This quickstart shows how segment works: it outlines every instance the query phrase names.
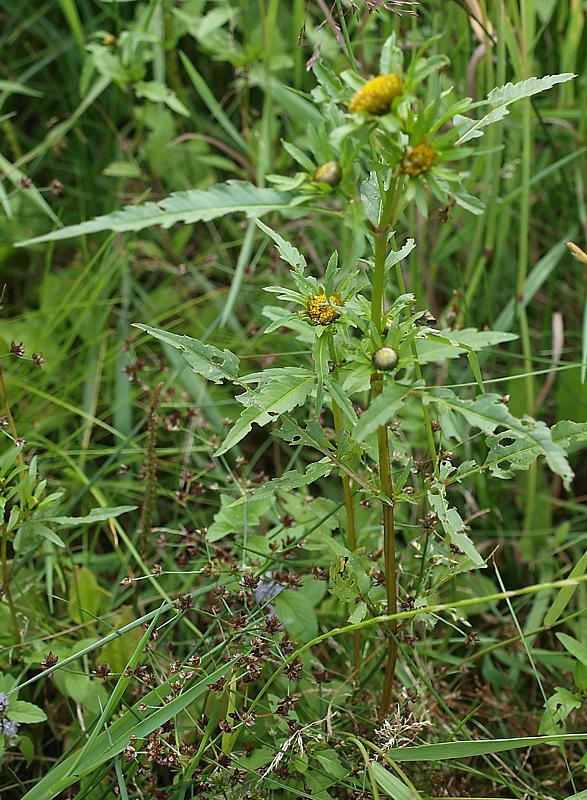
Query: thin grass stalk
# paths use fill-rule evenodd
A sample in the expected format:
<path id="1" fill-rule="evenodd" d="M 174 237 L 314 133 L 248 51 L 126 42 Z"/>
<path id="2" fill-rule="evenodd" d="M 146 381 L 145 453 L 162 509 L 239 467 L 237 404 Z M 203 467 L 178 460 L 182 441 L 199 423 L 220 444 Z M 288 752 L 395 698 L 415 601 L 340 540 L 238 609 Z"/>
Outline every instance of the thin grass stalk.
<path id="1" fill-rule="evenodd" d="M 523 300 L 528 267 L 529 250 L 528 243 L 530 220 L 530 190 L 531 166 L 533 157 L 531 103 L 528 99 L 524 101 L 522 121 L 522 186 L 519 228 L 519 238 L 517 288 L 518 311 L 525 377 L 524 382 L 526 398 L 526 408 L 530 414 L 535 407 L 535 390 L 532 357 L 532 350 L 527 312 Z M 532 73 L 531 57 L 535 31 L 535 12 L 533 0 L 520 0 L 520 6 L 522 37 L 522 52 L 523 78 L 528 79 Z M 538 476 L 536 461 L 530 466 L 526 483 L 527 493 L 525 502 L 524 531 L 527 533 L 533 525 Z"/>

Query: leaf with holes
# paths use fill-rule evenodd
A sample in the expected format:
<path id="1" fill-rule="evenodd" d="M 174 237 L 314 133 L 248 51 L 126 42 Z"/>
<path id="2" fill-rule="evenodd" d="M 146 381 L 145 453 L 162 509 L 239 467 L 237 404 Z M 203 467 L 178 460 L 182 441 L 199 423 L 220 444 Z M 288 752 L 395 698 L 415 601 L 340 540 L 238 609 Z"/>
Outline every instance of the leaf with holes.
<path id="1" fill-rule="evenodd" d="M 450 389 L 438 389 L 429 393 L 428 398 L 450 417 L 456 415 L 464 418 L 468 424 L 492 436 L 497 427 L 504 427 L 514 442 L 521 442 L 523 446 L 519 452 L 532 450 L 533 460 L 541 455 L 545 458 L 550 469 L 562 477 L 565 487 L 569 487 L 574 474 L 570 466 L 563 445 L 553 440 L 552 431 L 542 422 L 538 422 L 529 416 L 519 419 L 513 416 L 500 396 L 496 394 L 485 394 L 471 400 L 458 398 Z M 564 443 L 565 437 L 561 436 L 560 441 Z M 520 454 L 519 463 L 524 463 Z M 456 424 L 452 430 L 456 431 Z M 516 454 L 514 448 L 511 453 Z"/>

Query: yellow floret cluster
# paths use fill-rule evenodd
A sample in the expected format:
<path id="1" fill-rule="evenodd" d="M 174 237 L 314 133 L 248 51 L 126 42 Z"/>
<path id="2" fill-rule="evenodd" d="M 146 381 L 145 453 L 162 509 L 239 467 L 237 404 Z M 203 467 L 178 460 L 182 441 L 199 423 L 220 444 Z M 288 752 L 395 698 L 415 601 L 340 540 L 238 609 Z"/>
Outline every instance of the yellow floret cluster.
<path id="1" fill-rule="evenodd" d="M 325 326 L 331 324 L 341 315 L 333 306 L 343 306 L 344 304 L 338 295 L 332 294 L 329 299 L 330 305 L 326 305 L 327 301 L 325 293 L 308 297 L 305 314 L 312 324 Z"/>
<path id="2" fill-rule="evenodd" d="M 390 105 L 392 100 L 402 94 L 403 88 L 403 83 L 401 77 L 396 74 L 388 74 L 379 76 L 369 81 L 355 93 L 349 105 L 350 113 L 361 112 L 379 116 L 387 113 L 390 109 Z"/>
<path id="3" fill-rule="evenodd" d="M 413 177 L 417 177 L 428 170 L 431 166 L 436 155 L 435 151 L 431 147 L 424 143 L 420 143 L 414 147 L 407 147 L 404 152 L 401 167 L 401 172 Z"/>

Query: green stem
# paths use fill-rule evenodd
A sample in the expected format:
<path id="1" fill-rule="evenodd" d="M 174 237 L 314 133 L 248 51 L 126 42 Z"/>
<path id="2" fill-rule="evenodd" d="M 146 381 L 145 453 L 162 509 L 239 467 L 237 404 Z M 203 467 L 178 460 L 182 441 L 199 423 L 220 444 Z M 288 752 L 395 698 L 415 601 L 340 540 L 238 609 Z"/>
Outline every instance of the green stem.
<path id="1" fill-rule="evenodd" d="M 342 483 L 347 525 L 348 541 L 349 550 L 354 553 L 357 548 L 357 543 L 354 508 L 352 496 L 352 486 L 350 478 L 347 474 L 343 474 L 341 479 Z M 353 659 L 355 676 L 359 674 L 361 659 L 361 632 L 358 628 L 354 633 L 353 646 Z M 337 445 L 340 446 L 340 435 L 342 428 L 342 417 L 340 409 L 336 401 L 332 398 L 332 409 Z M 333 332 L 329 331 L 327 335 L 329 336 L 329 347 L 330 359 L 334 365 L 338 364 Z M 336 377 L 336 365 L 335 372 L 334 377 Z"/>
<path id="2" fill-rule="evenodd" d="M 1 551 L 2 573 L 3 588 L 8 604 L 14 632 L 15 644 L 21 644 L 22 640 L 18 623 L 17 615 L 10 587 L 10 579 L 11 575 L 8 565 L 7 545 L 8 539 L 8 534 L 5 524 L 2 527 Z"/>
<path id="3" fill-rule="evenodd" d="M 386 579 L 387 614 L 395 615 L 397 611 L 397 582 L 395 552 L 395 524 L 393 502 L 393 485 L 387 425 L 383 425 L 377 430 L 378 457 L 381 493 L 386 499 L 382 501 L 383 513 L 384 563 Z M 385 288 L 385 265 L 387 254 L 388 241 L 396 212 L 403 183 L 402 178 L 394 178 L 388 190 L 383 196 L 378 228 L 374 233 L 374 271 L 371 306 L 371 320 L 377 333 L 381 335 L 383 320 L 383 308 Z M 388 653 L 380 709 L 381 717 L 387 713 L 390 703 L 397 659 L 397 622 L 393 618 L 390 623 L 390 635 L 388 641 Z M 371 380 L 371 399 L 382 393 L 384 377 L 379 373 L 373 373 Z"/>

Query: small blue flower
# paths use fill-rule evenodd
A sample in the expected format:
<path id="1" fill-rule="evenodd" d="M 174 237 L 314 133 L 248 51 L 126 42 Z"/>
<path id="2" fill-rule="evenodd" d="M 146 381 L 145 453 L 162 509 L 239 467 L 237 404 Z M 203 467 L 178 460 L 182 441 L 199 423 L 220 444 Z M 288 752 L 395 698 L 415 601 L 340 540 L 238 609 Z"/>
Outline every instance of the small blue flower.
<path id="1" fill-rule="evenodd" d="M 7 709 L 8 709 L 9 703 L 8 697 L 2 692 L 0 692 L 0 714 L 4 714 Z"/>
<path id="2" fill-rule="evenodd" d="M 17 735 L 17 733 L 20 723 L 10 720 L 4 719 L 1 723 L 3 730 L 4 735 L 8 738 L 8 744 L 11 745 L 15 743 Z"/>

